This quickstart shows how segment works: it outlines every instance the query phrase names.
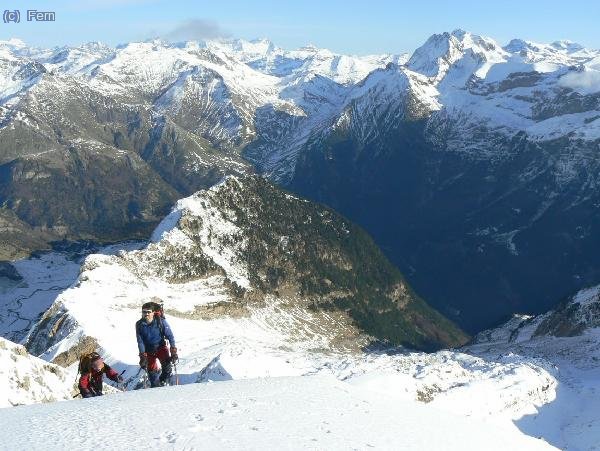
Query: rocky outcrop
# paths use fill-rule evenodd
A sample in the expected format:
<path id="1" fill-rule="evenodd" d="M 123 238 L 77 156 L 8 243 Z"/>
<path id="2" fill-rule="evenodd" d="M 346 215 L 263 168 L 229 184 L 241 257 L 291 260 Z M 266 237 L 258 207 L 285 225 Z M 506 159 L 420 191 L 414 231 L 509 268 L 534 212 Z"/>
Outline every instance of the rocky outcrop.
<path id="1" fill-rule="evenodd" d="M 523 315 L 515 315 L 511 320 L 496 328 L 481 332 L 473 338 L 472 343 L 476 344 L 497 343 L 508 343 L 523 342 L 528 340 L 541 339 L 549 337 L 581 337 L 587 332 L 600 326 L 600 285 L 581 290 L 574 295 L 563 300 L 553 309 L 537 316 Z M 581 340 L 587 345 L 594 342 L 592 340 Z"/>
<path id="2" fill-rule="evenodd" d="M 0 395 L 0 407 L 6 407 L 52 401 L 72 399 L 74 391 L 73 375 L 59 366 L 46 362 L 27 353 L 26 349 L 22 346 L 0 338 L 0 383 L 3 388 Z"/>

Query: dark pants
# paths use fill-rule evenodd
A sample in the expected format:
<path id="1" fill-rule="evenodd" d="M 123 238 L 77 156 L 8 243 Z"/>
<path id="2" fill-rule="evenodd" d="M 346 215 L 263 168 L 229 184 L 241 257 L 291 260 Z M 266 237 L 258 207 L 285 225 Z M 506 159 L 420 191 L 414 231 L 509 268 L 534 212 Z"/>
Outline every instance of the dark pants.
<path id="1" fill-rule="evenodd" d="M 170 359 L 169 349 L 165 346 L 162 346 L 155 351 L 147 353 L 148 369 L 148 377 L 150 381 L 151 387 L 157 387 L 163 385 L 167 381 L 168 381 L 172 374 L 172 367 Z M 159 371 L 158 362 L 159 360 L 162 371 Z"/>
<path id="2" fill-rule="evenodd" d="M 101 392 L 94 392 L 89 390 L 85 390 L 80 388 L 80 393 L 82 397 L 83 398 L 87 398 L 99 396 L 101 396 L 104 394 L 100 391 Z"/>

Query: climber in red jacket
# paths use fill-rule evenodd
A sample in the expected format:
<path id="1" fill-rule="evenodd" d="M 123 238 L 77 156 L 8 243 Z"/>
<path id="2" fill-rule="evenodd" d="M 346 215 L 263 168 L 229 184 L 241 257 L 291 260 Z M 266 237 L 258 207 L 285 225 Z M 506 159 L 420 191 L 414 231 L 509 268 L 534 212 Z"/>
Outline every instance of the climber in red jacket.
<path id="1" fill-rule="evenodd" d="M 102 396 L 103 384 L 103 375 L 105 374 L 110 379 L 118 383 L 123 383 L 123 378 L 117 372 L 104 362 L 100 355 L 96 354 L 91 359 L 89 369 L 89 371 L 82 372 L 79 382 L 79 389 L 83 398 Z"/>

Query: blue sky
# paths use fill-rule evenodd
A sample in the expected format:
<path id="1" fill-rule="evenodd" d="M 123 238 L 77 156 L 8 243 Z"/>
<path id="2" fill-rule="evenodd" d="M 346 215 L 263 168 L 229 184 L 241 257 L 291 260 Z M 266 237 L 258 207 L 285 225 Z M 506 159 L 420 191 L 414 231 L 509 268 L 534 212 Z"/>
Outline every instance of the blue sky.
<path id="1" fill-rule="evenodd" d="M 225 36 L 249 39 L 267 37 L 279 46 L 290 49 L 311 43 L 337 52 L 355 54 L 412 52 L 432 34 L 459 28 L 493 38 L 503 45 L 514 37 L 541 42 L 568 39 L 591 48 L 600 48 L 600 2 L 573 0 L 568 2 L 551 0 L 541 1 L 460 1 L 414 0 L 409 2 L 381 0 L 319 0 L 279 0 L 247 1 L 229 0 L 194 1 L 134 0 L 69 0 L 35 1 L 4 1 L 1 11 L 19 9 L 22 15 L 20 23 L 5 23 L 0 19 L 0 39 L 19 38 L 31 45 L 46 47 L 78 44 L 90 41 L 101 41 L 111 45 L 159 36 L 172 40 Z M 25 22 L 27 9 L 56 12 L 56 22 Z"/>

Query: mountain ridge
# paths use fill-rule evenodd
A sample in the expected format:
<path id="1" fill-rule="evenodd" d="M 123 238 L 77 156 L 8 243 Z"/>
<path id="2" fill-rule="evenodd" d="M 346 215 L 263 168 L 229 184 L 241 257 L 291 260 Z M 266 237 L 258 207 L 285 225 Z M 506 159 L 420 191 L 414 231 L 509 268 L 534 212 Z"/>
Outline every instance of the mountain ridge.
<path id="1" fill-rule="evenodd" d="M 145 248 L 110 256 L 92 255 L 83 263 L 79 279 L 72 288 L 59 296 L 27 337 L 27 348 L 36 355 L 43 354 L 50 360 L 69 349 L 65 343 L 80 346 L 86 336 L 107 338 L 101 326 L 89 324 L 80 328 L 78 318 L 86 315 L 82 299 L 104 305 L 106 310 L 123 311 L 122 315 L 132 316 L 131 304 L 149 297 L 164 297 L 166 311 L 185 319 L 218 317 L 227 314 L 247 316 L 274 302 L 282 308 L 310 312 L 314 323 L 333 321 L 328 339 L 352 347 L 369 344 L 368 335 L 383 341 L 427 349 L 458 345 L 467 341 L 464 334 L 415 295 L 397 270 L 387 261 L 364 232 L 332 211 L 276 189 L 262 178 L 254 177 L 240 179 L 231 177 L 218 185 L 180 201 L 152 235 L 154 241 Z M 121 287 L 108 300 L 98 298 L 96 288 L 111 273 L 114 287 Z M 185 296 L 188 289 L 202 294 L 195 305 Z M 300 333 L 299 341 L 308 339 Z"/>
<path id="2" fill-rule="evenodd" d="M 14 224 L 22 221 L 32 228 L 32 239 L 23 236 L 4 253 L 14 258 L 61 239 L 111 241 L 146 236 L 175 200 L 212 185 L 224 176 L 258 172 L 305 197 L 326 203 L 365 227 L 401 269 L 436 306 L 474 332 L 501 320 L 508 312 L 546 310 L 554 301 L 552 292 L 568 293 L 598 280 L 597 261 L 585 249 L 593 244 L 594 219 L 582 205 L 594 205 L 598 161 L 596 148 L 600 135 L 600 94 L 595 91 L 599 52 L 568 43 L 539 44 L 520 40 L 503 47 L 488 38 L 459 30 L 434 36 L 409 58 L 381 57 L 347 57 L 312 47 L 286 52 L 267 42 L 217 41 L 178 43 L 154 42 L 132 43 L 113 49 L 97 44 L 52 50 L 30 49 L 18 42 L 0 44 L 0 200 Z M 60 213 L 36 193 L 49 199 L 64 196 L 63 180 L 76 187 L 90 166 L 79 162 L 94 161 L 93 183 L 110 188 L 111 160 L 119 161 L 120 186 L 134 184 L 142 177 L 161 189 L 143 199 L 144 183 L 124 196 L 107 190 L 100 196 L 67 194 Z M 518 273 L 509 272 L 514 259 L 534 281 L 543 276 L 528 268 L 540 265 L 533 252 L 539 245 L 545 261 L 556 261 L 551 271 L 557 283 L 535 298 Z M 575 246 L 577 255 L 562 267 L 557 255 L 573 248 L 572 238 L 581 236 L 584 244 Z M 448 248 L 443 242 L 457 244 L 432 272 L 432 262 Z M 62 154 L 75 161 L 64 170 L 55 171 Z M 463 284 L 477 286 L 466 302 L 461 302 Z M 466 318 L 462 312 L 490 310 L 485 318 Z M 463 260 L 481 262 L 449 274 L 444 268 L 460 268 Z M 541 244 L 541 237 L 558 243 L 555 254 Z M 97 205 L 112 205 L 98 221 Z M 445 287 L 430 288 L 430 273 Z M 484 280 L 477 279 L 481 263 L 486 267 Z M 366 204 L 357 213 L 354 198 Z M 477 300 L 491 298 L 483 310 Z M 399 234 L 384 231 L 386 223 Z M 479 260 L 489 251 L 489 262 Z M 354 178 L 354 187 L 344 184 Z"/>

